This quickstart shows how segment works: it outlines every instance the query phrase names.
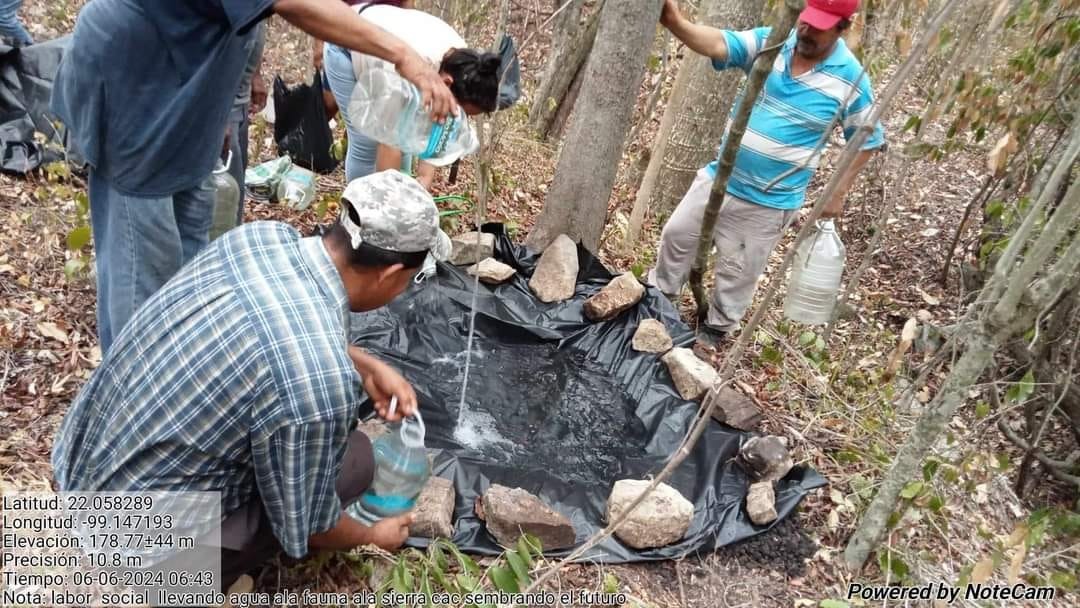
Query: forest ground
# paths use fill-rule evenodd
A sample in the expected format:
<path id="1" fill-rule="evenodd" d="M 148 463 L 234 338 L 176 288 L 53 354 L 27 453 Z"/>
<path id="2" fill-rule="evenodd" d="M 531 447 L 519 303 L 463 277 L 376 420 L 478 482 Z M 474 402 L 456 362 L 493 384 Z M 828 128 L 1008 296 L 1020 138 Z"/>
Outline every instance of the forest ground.
<path id="1" fill-rule="evenodd" d="M 831 484 L 807 497 L 797 518 L 749 542 L 710 554 L 675 561 L 618 566 L 573 565 L 561 572 L 560 585 L 600 590 L 608 573 L 641 606 L 815 606 L 821 599 L 843 598 L 847 581 L 838 558 L 859 514 L 916 416 L 942 377 L 937 373 L 913 398 L 901 399 L 902 386 L 932 354 L 915 351 L 897 381 L 880 382 L 880 374 L 905 322 L 923 310 L 938 328 L 955 323 L 965 295 L 955 268 L 945 288 L 936 279 L 968 199 L 978 190 L 985 172 L 985 147 L 973 146 L 938 162 L 917 161 L 905 186 L 896 184 L 907 116 L 925 105 L 917 82 L 908 87 L 885 120 L 893 152 L 869 165 L 849 196 L 842 229 L 851 271 L 862 257 L 874 223 L 887 198 L 897 197 L 897 208 L 868 270 L 852 299 L 853 313 L 841 322 L 824 350 L 782 321 L 779 302 L 774 303 L 737 372 L 738 384 L 765 409 L 765 431 L 789 438 L 797 462 L 817 468 Z M 49 459 L 53 436 L 72 398 L 101 359 L 95 337 L 93 278 L 86 272 L 65 274 L 65 263 L 77 255 L 67 248 L 67 234 L 77 224 L 74 197 L 85 186 L 79 178 L 50 180 L 44 175 L 24 177 L 0 176 L 0 360 L 0 480 L 5 490 L 42 488 L 52 477 Z M 1062 504 L 1068 496 L 1055 484 L 1046 481 L 1022 502 L 1013 492 L 1004 462 L 1019 460 L 1015 449 L 1001 439 L 993 416 L 979 418 L 974 404 L 985 398 L 980 386 L 973 386 L 970 402 L 950 426 L 950 436 L 964 439 L 938 445 L 934 457 L 953 465 L 957 479 L 929 481 L 937 510 L 912 502 L 886 543 L 908 571 L 871 565 L 863 578 L 885 583 L 901 575 L 913 582 L 955 583 L 993 555 L 989 582 L 1011 581 L 1009 537 L 1039 505 Z M 487 220 L 502 220 L 522 239 L 541 209 L 558 160 L 558 145 L 538 142 L 525 128 L 528 98 L 498 120 L 502 140 L 494 158 L 493 195 L 484 214 Z M 664 106 L 663 99 L 624 158 L 609 206 L 610 219 L 599 257 L 611 268 L 623 271 L 652 265 L 660 227 L 649 218 L 639 246 L 629 255 L 618 246 L 634 196 L 633 157 L 653 140 Z M 310 45 L 305 36 L 275 17 L 270 28 L 264 72 L 268 84 L 276 72 L 292 83 L 311 79 Z M 269 568 L 257 582 L 261 589 L 306 587 L 323 591 L 359 589 L 364 583 L 342 559 L 314 567 Z M 306 229 L 333 217 L 334 198 L 344 184 L 341 170 L 320 179 L 321 203 L 302 213 L 249 201 L 246 220 L 275 219 Z M 27 0 L 21 12 L 32 33 L 40 40 L 70 31 L 81 0 Z M 1022 561 L 1016 573 L 1022 580 L 1055 568 L 1075 569 L 1077 546 L 1050 545 Z M 526 94 L 543 67 L 549 37 L 543 32 L 521 54 Z M 437 194 L 463 194 L 476 199 L 474 164 L 464 162 L 458 184 L 448 185 L 442 172 L 434 189 Z M 255 123 L 251 131 L 251 162 L 273 158 L 272 127 Z M 823 186 L 839 149 L 833 142 L 811 189 L 810 201 Z M 512 14 L 509 29 L 520 43 L 536 25 Z M 638 115 L 655 80 L 652 71 L 641 88 Z M 967 245 L 977 236 L 978 222 L 971 222 L 960 243 Z M 662 85 L 669 88 L 679 61 L 673 59 Z M 480 44 L 491 44 L 493 25 L 476 36 Z M 769 261 L 775 269 L 793 232 Z M 884 88 L 887 73 L 875 79 L 877 90 Z M 692 305 L 687 294 L 682 305 L 687 317 Z M 761 284 L 783 278 L 768 272 Z"/>

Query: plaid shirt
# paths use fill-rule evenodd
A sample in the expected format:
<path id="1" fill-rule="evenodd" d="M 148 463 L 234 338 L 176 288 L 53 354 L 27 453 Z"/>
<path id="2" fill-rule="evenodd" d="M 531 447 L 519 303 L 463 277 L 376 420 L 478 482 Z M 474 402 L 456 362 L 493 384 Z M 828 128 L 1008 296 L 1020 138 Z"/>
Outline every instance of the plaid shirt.
<path id="1" fill-rule="evenodd" d="M 347 298 L 340 277 L 319 237 L 302 238 L 295 229 L 279 223 L 261 222 L 246 225 L 215 241 L 139 309 L 73 403 L 58 434 L 51 462 L 62 491 L 220 491 L 223 517 L 251 500 L 262 500 L 275 534 L 286 552 L 297 558 L 307 553 L 308 536 L 335 526 L 342 508 L 334 488 L 350 431 L 356 426 L 361 400 L 360 378 L 348 355 L 346 334 Z"/>

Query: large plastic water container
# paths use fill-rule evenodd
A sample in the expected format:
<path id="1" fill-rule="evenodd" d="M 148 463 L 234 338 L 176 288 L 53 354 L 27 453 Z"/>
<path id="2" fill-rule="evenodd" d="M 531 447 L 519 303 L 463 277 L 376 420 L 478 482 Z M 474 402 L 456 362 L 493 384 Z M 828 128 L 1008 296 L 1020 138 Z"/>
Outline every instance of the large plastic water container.
<path id="1" fill-rule="evenodd" d="M 348 105 L 349 119 L 354 128 L 381 143 L 391 146 L 436 166 L 447 165 L 478 150 L 479 141 L 463 110 L 459 107 L 457 113 L 447 117 L 443 124 L 435 123 L 422 105 L 422 96 L 417 88 L 398 74 L 389 63 L 366 55 L 357 60 L 359 75 Z"/>
<path id="2" fill-rule="evenodd" d="M 424 446 L 424 425 L 418 411 L 416 416 L 390 426 L 390 431 L 373 441 L 375 468 L 372 484 L 359 500 L 348 507 L 348 514 L 369 526 L 382 519 L 402 514 L 413 508 L 419 495 L 430 475 L 430 465 Z M 391 402 L 391 412 L 395 409 L 396 399 Z"/>
<path id="3" fill-rule="evenodd" d="M 215 194 L 212 223 L 209 235 L 210 240 L 215 239 L 237 225 L 240 196 L 239 186 L 228 170 L 233 157 L 230 151 L 224 164 L 219 158 L 211 175 L 211 179 Z"/>
<path id="4" fill-rule="evenodd" d="M 845 261 L 845 249 L 832 220 L 817 221 L 816 231 L 803 240 L 796 252 L 788 288 L 784 303 L 784 314 L 788 319 L 805 324 L 827 324 L 830 320 L 838 297 Z"/>

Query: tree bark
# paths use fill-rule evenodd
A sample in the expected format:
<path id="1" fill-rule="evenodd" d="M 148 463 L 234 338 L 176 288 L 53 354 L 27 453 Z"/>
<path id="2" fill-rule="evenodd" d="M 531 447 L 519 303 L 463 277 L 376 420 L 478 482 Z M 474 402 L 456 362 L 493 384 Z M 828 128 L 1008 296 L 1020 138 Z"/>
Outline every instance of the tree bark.
<path id="1" fill-rule="evenodd" d="M 534 250 L 542 250 L 562 232 L 595 252 L 598 247 L 614 182 L 632 117 L 647 57 L 653 42 L 661 6 L 660 0 L 606 0 L 600 15 L 596 45 L 586 65 L 578 108 L 571 119 L 552 184 L 543 209 L 527 241 Z"/>
<path id="2" fill-rule="evenodd" d="M 670 213 L 689 187 L 697 170 L 715 157 L 729 112 L 743 78 L 741 71 L 735 69 L 718 72 L 713 68 L 709 59 L 685 48 L 686 55 L 681 64 L 663 115 L 650 160 L 631 212 L 629 230 L 624 244 L 628 249 L 638 242 L 646 214 L 651 210 L 656 215 L 662 217 Z M 760 24 L 764 0 L 708 0 L 699 12 L 701 24 L 736 30 L 749 29 Z"/>
<path id="3" fill-rule="evenodd" d="M 1012 238 L 1027 241 L 1014 244 L 1019 252 L 1030 242 L 1029 253 L 1022 264 L 1001 264 L 976 300 L 985 304 L 975 310 L 970 330 L 958 332 L 965 347 L 964 353 L 953 368 L 943 387 L 929 404 L 909 435 L 845 549 L 844 559 L 851 570 L 860 569 L 886 531 L 888 519 L 896 505 L 902 488 L 918 475 L 918 469 L 925 455 L 965 399 L 968 388 L 977 382 L 999 348 L 1031 327 L 1041 313 L 1063 293 L 1073 289 L 1080 281 L 1080 234 L 1075 233 L 1077 213 L 1061 213 L 1066 209 L 1074 209 L 1080 199 L 1080 190 L 1075 183 L 1069 190 L 1064 204 L 1051 216 L 1041 234 L 1034 236 L 1021 228 Z M 1067 248 L 1051 266 L 1049 250 L 1054 251 L 1069 231 L 1072 239 Z M 1074 130 L 1074 141 L 1080 138 Z"/>
<path id="4" fill-rule="evenodd" d="M 572 14 L 556 28 L 563 33 L 556 36 L 549 59 L 537 87 L 529 113 L 530 126 L 543 139 L 547 140 L 558 110 L 564 103 L 573 82 L 584 66 L 593 46 L 599 24 L 599 18 L 602 11 L 602 6 L 591 14 L 584 25 L 579 24 L 582 0 L 572 0 L 576 3 L 563 10 Z"/>

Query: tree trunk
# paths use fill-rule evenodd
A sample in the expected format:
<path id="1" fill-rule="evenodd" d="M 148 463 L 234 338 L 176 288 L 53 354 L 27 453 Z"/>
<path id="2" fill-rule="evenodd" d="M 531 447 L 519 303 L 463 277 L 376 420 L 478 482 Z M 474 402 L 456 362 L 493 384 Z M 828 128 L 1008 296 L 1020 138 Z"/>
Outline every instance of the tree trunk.
<path id="1" fill-rule="evenodd" d="M 582 0 L 575 0 L 576 4 L 565 8 L 563 12 L 577 13 L 560 24 L 561 35 L 556 36 L 549 59 L 537 87 L 529 113 L 530 126 L 543 139 L 547 139 L 558 110 L 564 103 L 571 85 L 584 66 L 593 46 L 599 24 L 599 19 L 602 6 L 591 14 L 584 25 L 579 24 Z"/>
<path id="2" fill-rule="evenodd" d="M 585 71 L 585 67 L 583 63 L 578 68 L 569 87 L 558 106 L 545 132 L 540 134 L 545 140 L 561 140 L 580 93 L 583 78 Z"/>
<path id="3" fill-rule="evenodd" d="M 688 189 L 697 170 L 715 158 L 732 103 L 744 78 L 743 72 L 735 69 L 718 72 L 712 68 L 711 60 L 684 48 L 685 56 L 673 86 L 652 151 L 650 162 L 645 173 L 632 210 L 625 246 L 632 247 L 638 240 L 647 211 L 651 210 L 658 218 L 668 215 Z M 699 23 L 736 30 L 749 29 L 760 24 L 764 0 L 709 0 L 700 10 Z"/>
<path id="4" fill-rule="evenodd" d="M 602 233 L 612 189 L 622 154 L 624 140 L 629 130 L 639 87 L 656 30 L 661 4 L 659 0 L 607 0 L 601 11 L 596 45 L 585 68 L 578 111 L 574 112 L 545 205 L 526 243 L 535 250 L 543 249 L 562 232 L 581 243 L 595 253 Z"/>

